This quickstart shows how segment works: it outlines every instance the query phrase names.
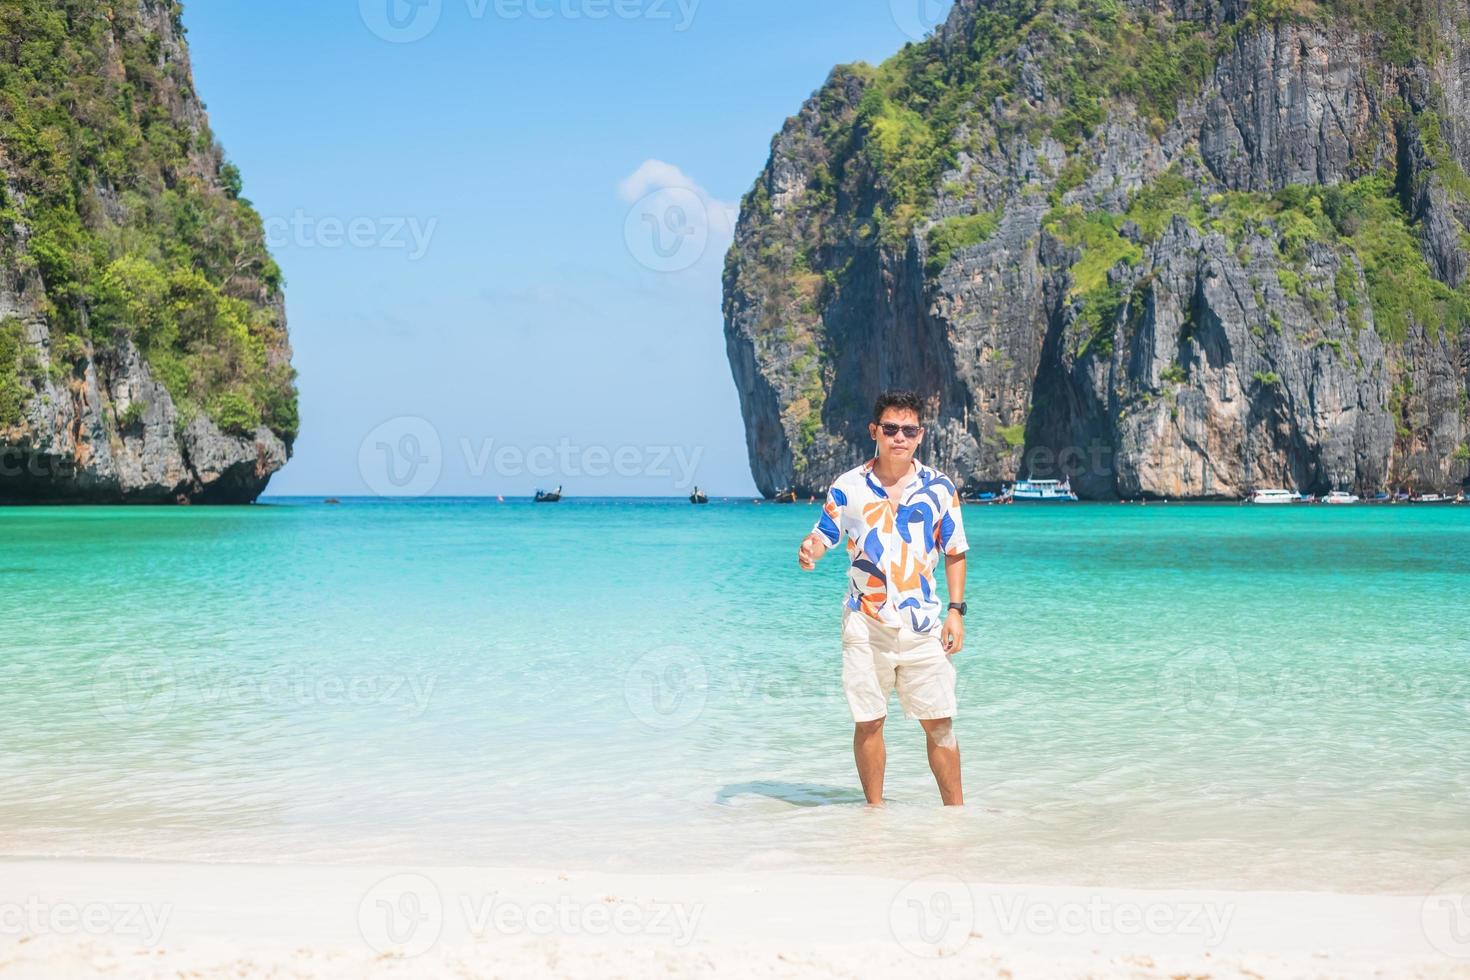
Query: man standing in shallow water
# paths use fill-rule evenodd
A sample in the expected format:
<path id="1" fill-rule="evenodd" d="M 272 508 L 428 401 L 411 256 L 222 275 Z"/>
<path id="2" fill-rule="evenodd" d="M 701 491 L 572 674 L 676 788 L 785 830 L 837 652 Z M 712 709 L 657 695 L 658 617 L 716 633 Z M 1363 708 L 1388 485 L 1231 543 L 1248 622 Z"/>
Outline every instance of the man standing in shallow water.
<path id="1" fill-rule="evenodd" d="M 886 758 L 883 726 L 891 693 L 896 689 L 906 718 L 919 720 L 927 735 L 928 759 L 945 805 L 963 805 L 960 754 L 952 723 L 956 711 L 955 670 L 949 658 L 963 649 L 967 544 L 956 486 L 945 475 L 918 462 L 913 455 L 923 441 L 919 398 L 912 392 L 887 392 L 878 397 L 869 431 L 877 446 L 877 457 L 840 476 L 829 490 L 820 520 L 798 549 L 800 568 L 811 571 L 823 555 L 846 539 L 851 563 L 842 623 L 843 685 L 855 725 L 854 755 L 868 805 L 882 806 Z M 941 554 L 945 557 L 945 573 L 950 603 L 942 616 L 933 574 Z"/>

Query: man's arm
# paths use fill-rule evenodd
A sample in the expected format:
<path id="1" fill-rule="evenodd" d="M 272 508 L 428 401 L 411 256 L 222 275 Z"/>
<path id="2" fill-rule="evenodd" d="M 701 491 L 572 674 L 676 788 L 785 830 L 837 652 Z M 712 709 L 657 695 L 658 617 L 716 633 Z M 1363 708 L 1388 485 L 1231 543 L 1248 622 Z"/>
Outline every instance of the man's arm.
<path id="1" fill-rule="evenodd" d="M 963 603 L 965 591 L 967 567 L 966 562 L 967 554 L 963 552 L 958 554 L 946 556 L 945 573 L 948 592 L 950 602 Z"/>
<path id="2" fill-rule="evenodd" d="M 814 570 L 816 561 L 820 560 L 829 549 L 827 542 L 823 536 L 817 531 L 813 531 L 802 541 L 798 551 L 798 559 L 801 569 L 809 571 Z"/>
<path id="3" fill-rule="evenodd" d="M 949 602 L 964 603 L 967 567 L 966 553 L 962 552 L 955 555 L 947 555 L 945 561 L 945 572 Z M 940 636 L 946 653 L 952 655 L 961 651 L 964 643 L 964 619 L 957 610 L 949 610 Z"/>
<path id="4" fill-rule="evenodd" d="M 828 550 L 839 545 L 842 539 L 841 513 L 847 502 L 845 494 L 834 485 L 829 491 L 816 525 L 800 545 L 798 551 L 798 563 L 803 570 L 811 571 Z"/>

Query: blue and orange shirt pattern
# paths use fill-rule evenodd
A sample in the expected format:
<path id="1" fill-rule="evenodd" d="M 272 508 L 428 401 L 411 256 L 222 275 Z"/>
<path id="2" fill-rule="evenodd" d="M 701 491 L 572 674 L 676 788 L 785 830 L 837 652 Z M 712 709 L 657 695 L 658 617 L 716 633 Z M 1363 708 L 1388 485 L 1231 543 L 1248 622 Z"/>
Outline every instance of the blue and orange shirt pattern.
<path id="1" fill-rule="evenodd" d="M 831 487 L 814 531 L 834 548 L 846 537 L 851 562 L 846 606 L 887 626 L 928 633 L 944 619 L 933 575 L 941 554 L 959 556 L 968 550 L 956 487 L 944 474 L 915 460 L 913 474 L 896 499 L 890 497 L 873 473 L 874 459 L 840 476 Z"/>

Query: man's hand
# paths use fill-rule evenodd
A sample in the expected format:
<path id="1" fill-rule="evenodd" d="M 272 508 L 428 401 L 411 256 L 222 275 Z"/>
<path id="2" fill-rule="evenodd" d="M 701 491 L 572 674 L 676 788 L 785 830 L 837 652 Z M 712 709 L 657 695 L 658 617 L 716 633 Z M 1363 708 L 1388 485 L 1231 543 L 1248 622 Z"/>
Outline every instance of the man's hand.
<path id="1" fill-rule="evenodd" d="M 798 561 L 801 568 L 807 571 L 814 570 L 816 562 L 822 558 L 829 548 L 825 541 L 814 531 L 802 541 L 798 551 Z"/>
<path id="2" fill-rule="evenodd" d="M 963 618 L 958 611 L 950 610 L 941 629 L 941 642 L 946 654 L 951 656 L 961 651 L 964 644 L 964 623 Z"/>

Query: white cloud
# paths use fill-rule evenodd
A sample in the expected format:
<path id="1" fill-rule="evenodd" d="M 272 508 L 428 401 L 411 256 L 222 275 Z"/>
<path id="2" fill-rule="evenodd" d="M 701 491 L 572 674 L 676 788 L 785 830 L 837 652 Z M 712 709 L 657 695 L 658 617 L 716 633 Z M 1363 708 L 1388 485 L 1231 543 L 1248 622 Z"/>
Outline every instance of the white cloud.
<path id="1" fill-rule="evenodd" d="M 657 159 L 648 159 L 618 184 L 618 196 L 630 205 L 653 193 L 671 189 L 680 189 L 694 194 L 701 200 L 709 216 L 711 238 L 723 247 L 730 243 L 738 214 L 738 204 L 718 199 L 676 165 Z"/>
<path id="2" fill-rule="evenodd" d="M 651 192 L 670 187 L 678 187 L 702 193 L 699 185 L 684 173 L 678 166 L 656 159 L 648 159 L 618 185 L 619 196 L 628 203 L 632 203 Z"/>

